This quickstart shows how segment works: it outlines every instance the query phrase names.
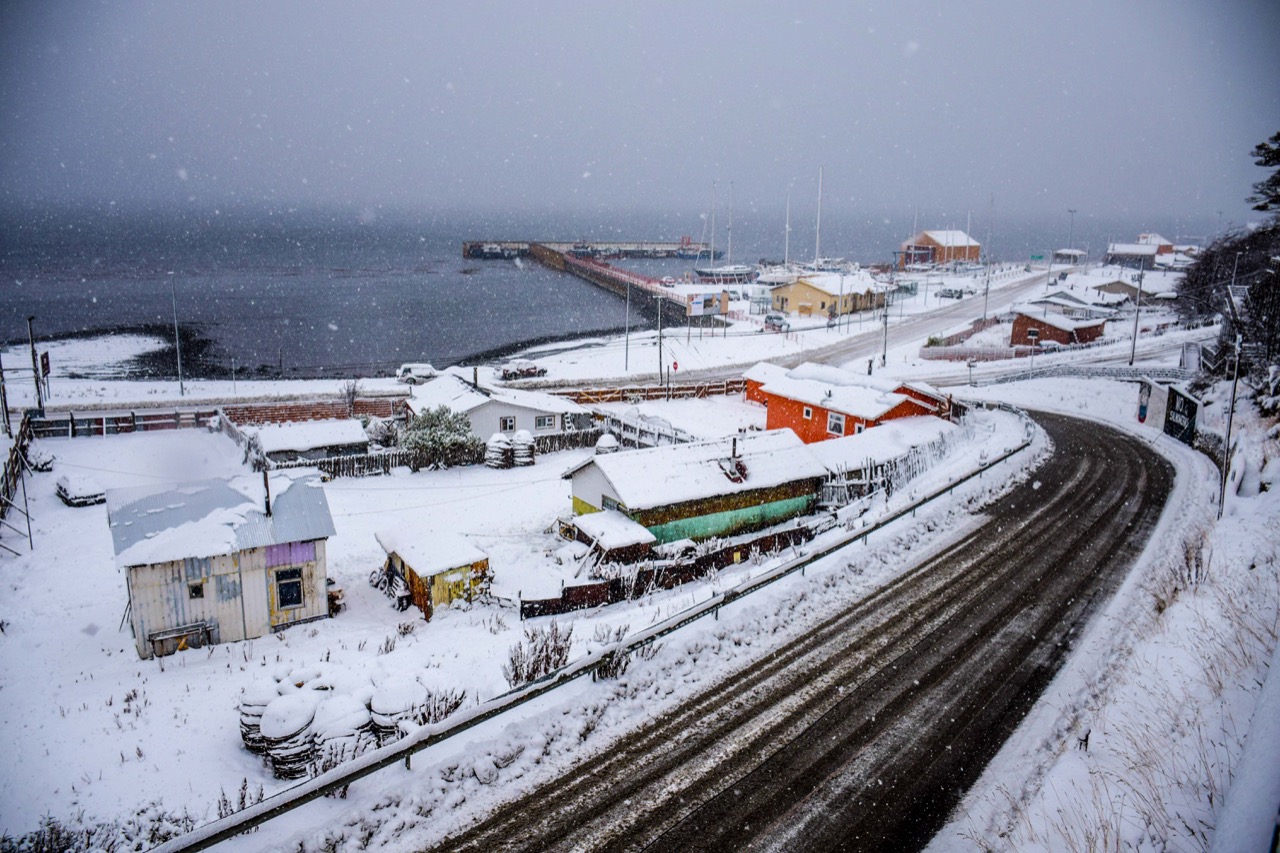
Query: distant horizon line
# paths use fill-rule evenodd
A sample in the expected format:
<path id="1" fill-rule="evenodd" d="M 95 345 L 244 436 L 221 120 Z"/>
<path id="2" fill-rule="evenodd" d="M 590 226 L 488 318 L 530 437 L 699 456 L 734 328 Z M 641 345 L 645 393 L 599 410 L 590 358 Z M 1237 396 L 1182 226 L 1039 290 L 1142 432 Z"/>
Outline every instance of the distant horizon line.
<path id="1" fill-rule="evenodd" d="M 527 216 L 586 217 L 594 216 L 657 219 L 673 216 L 689 217 L 688 228 L 700 221 L 701 210 L 681 206 L 663 207 L 652 205 L 541 205 L 537 206 L 447 205 L 420 207 L 407 205 L 338 203 L 198 202 L 179 204 L 139 201 L 0 200 L 0 216 L 11 217 L 42 213 L 53 217 L 82 216 L 128 219 L 164 217 L 201 218 L 252 216 L 323 219 L 355 225 L 398 224 L 455 218 L 499 217 L 521 219 Z M 1132 223 L 1140 221 L 1215 223 L 1242 229 L 1266 221 L 1269 216 L 1251 211 L 1243 220 L 1225 216 L 1226 211 L 1188 212 L 1117 210 L 1097 214 L 1078 208 L 1075 216 L 1077 228 L 1093 223 Z M 861 219 L 880 226 L 916 219 L 915 209 L 894 208 L 823 209 L 823 217 L 847 223 Z M 1064 220 L 1070 211 L 1046 208 L 1000 211 L 999 207 L 991 221 L 1006 224 L 1015 219 Z M 926 215 L 919 217 L 919 230 L 966 230 L 964 222 L 956 222 L 954 214 Z M 775 207 L 756 207 L 736 213 L 743 221 L 785 219 L 785 204 Z M 806 228 L 807 214 L 798 215 L 792 206 L 793 232 Z M 972 220 L 987 226 L 986 210 L 972 211 Z M 972 236 L 981 240 L 982 228 Z M 527 235 L 517 235 L 509 239 L 524 239 Z"/>

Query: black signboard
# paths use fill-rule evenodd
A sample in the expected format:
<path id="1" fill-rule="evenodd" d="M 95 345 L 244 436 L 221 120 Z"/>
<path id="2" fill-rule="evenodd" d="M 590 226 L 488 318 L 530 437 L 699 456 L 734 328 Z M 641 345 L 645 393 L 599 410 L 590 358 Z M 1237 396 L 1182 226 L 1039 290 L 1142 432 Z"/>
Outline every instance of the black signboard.
<path id="1" fill-rule="evenodd" d="M 1170 387 L 1164 425 L 1165 433 L 1190 446 L 1194 445 L 1196 433 L 1196 420 L 1199 403 L 1192 397 L 1174 387 Z"/>

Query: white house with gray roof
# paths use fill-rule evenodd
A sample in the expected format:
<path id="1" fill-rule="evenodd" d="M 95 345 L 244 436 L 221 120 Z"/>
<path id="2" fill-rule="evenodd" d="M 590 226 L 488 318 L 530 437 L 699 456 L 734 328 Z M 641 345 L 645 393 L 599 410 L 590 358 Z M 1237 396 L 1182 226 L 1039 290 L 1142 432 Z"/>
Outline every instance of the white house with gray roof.
<path id="1" fill-rule="evenodd" d="M 451 411 L 465 414 L 469 419 L 472 433 L 486 440 L 497 432 L 511 438 L 517 430 L 526 430 L 536 438 L 561 435 L 590 429 L 594 423 L 590 411 L 569 399 L 541 392 L 506 388 L 495 388 L 468 381 L 455 374 L 446 374 L 415 388 L 405 404 L 414 415 L 443 406 Z"/>
<path id="2" fill-rule="evenodd" d="M 179 484 L 157 485 L 106 491 L 106 505 L 117 567 L 125 573 L 129 597 L 129 618 L 139 656 L 144 659 L 202 645 L 256 638 L 285 627 L 328 616 L 326 541 L 335 531 L 320 480 L 313 472 L 271 472 L 269 479 L 256 475 Z"/>

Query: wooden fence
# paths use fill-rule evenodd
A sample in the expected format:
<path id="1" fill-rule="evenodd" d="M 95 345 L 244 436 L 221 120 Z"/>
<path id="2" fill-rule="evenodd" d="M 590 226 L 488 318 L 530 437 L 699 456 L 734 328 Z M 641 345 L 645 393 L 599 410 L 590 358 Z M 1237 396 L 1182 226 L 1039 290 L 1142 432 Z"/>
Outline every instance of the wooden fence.
<path id="1" fill-rule="evenodd" d="M 685 384 L 611 387 L 605 388 L 553 390 L 549 393 L 568 398 L 582 405 L 623 402 L 639 402 L 647 400 L 662 400 L 704 398 L 714 396 L 724 396 L 745 392 L 746 380 L 741 378 L 713 382 Z"/>
<path id="2" fill-rule="evenodd" d="M 31 419 L 32 438 L 43 438 L 100 436 L 150 431 L 208 427 L 219 414 L 215 409 L 177 409 L 172 411 L 158 411 L 79 414 L 72 412 L 47 414 Z"/>
<path id="3" fill-rule="evenodd" d="M 22 475 L 22 468 L 25 464 L 25 454 L 32 438 L 32 425 L 29 415 L 24 414 L 13 443 L 10 448 L 3 472 L 3 478 L 0 483 L 0 521 L 7 519 L 11 507 Z"/>
<path id="4" fill-rule="evenodd" d="M 559 614 L 632 600 L 658 589 L 668 590 L 712 574 L 722 568 L 743 562 L 756 553 L 774 553 L 814 538 L 815 531 L 803 526 L 738 542 L 684 562 L 642 566 L 623 576 L 587 584 L 564 587 L 558 598 L 520 601 L 520 619 Z"/>

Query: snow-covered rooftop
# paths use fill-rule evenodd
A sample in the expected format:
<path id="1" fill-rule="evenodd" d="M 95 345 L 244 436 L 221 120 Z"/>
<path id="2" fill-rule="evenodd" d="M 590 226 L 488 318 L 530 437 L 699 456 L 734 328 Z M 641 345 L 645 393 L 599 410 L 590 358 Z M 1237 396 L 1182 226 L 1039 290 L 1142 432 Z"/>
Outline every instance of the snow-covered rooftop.
<path id="1" fill-rule="evenodd" d="M 1157 254 L 1158 250 L 1158 246 L 1149 244 L 1125 243 L 1113 243 L 1109 245 L 1108 254 L 1113 255 L 1138 256 L 1153 256 Z"/>
<path id="2" fill-rule="evenodd" d="M 746 492 L 826 475 L 826 471 L 791 429 L 783 429 L 747 434 L 704 442 L 670 445 L 592 457 L 567 471 L 563 477 L 568 478 L 593 464 L 604 474 L 626 507 L 633 510 L 648 509 L 710 497 Z"/>
<path id="3" fill-rule="evenodd" d="M 451 374 L 445 374 L 414 388 L 406 404 L 416 414 L 443 406 L 454 412 L 468 412 L 488 402 L 490 395 L 459 377 Z"/>
<path id="4" fill-rule="evenodd" d="M 859 468 L 868 462 L 879 463 L 901 456 L 913 448 L 933 441 L 958 429 L 956 425 L 940 418 L 923 416 L 892 420 L 858 434 L 808 444 L 809 450 L 832 474 Z"/>
<path id="5" fill-rule="evenodd" d="M 317 448 L 359 444 L 367 444 L 369 440 L 360 421 L 355 419 L 338 420 L 319 420 L 260 425 L 241 428 L 245 432 L 257 435 L 263 452 L 268 453 L 284 451 L 303 451 Z"/>
<path id="6" fill-rule="evenodd" d="M 587 414 L 587 409 L 567 398 L 542 392 L 520 389 L 478 386 L 453 373 L 446 373 L 414 389 L 406 404 L 416 414 L 442 406 L 456 412 L 469 412 L 492 400 L 533 410 L 558 414 Z"/>
<path id="7" fill-rule="evenodd" d="M 865 385 L 834 384 L 823 380 L 786 376 L 769 382 L 761 389 L 768 393 L 838 412 L 852 415 L 865 420 L 875 420 L 906 400 L 906 396 L 886 390 Z"/>
<path id="8" fill-rule="evenodd" d="M 464 537 L 450 531 L 431 530 L 414 525 L 406 525 L 400 527 L 380 530 L 375 533 L 375 538 L 387 554 L 394 552 L 417 574 L 424 577 L 487 560 L 488 555 Z"/>
<path id="9" fill-rule="evenodd" d="M 964 231 L 953 229 L 945 230 L 925 230 L 904 245 L 910 245 L 917 244 L 918 237 L 925 236 L 941 246 L 948 247 L 959 247 L 963 246 L 980 247 L 981 244 Z"/>
<path id="10" fill-rule="evenodd" d="M 853 273 L 822 272 L 806 273 L 800 279 L 816 289 L 835 297 L 857 293 L 886 290 L 887 286 L 875 281 L 868 272 L 860 270 Z"/>
<path id="11" fill-rule="evenodd" d="M 163 484 L 107 490 L 106 504 L 117 564 L 121 568 L 189 558 L 213 557 L 256 547 L 325 538 L 334 535 L 335 530 L 319 477 L 313 472 L 284 471 L 270 475 L 271 515 L 265 515 L 265 494 L 261 475 L 245 475 L 226 480 L 207 480 L 181 484 Z"/>
<path id="12" fill-rule="evenodd" d="M 1041 324 L 1065 331 L 1075 331 L 1082 328 L 1090 328 L 1105 324 L 1105 318 L 1078 320 L 1069 318 L 1064 315 L 1037 309 L 1023 307 L 1014 309 L 1014 313 L 1020 314 Z"/>
<path id="13" fill-rule="evenodd" d="M 643 526 L 615 510 L 604 510 L 579 516 L 574 519 L 574 525 L 584 534 L 606 551 L 637 545 L 650 544 L 656 541 L 656 536 Z"/>

